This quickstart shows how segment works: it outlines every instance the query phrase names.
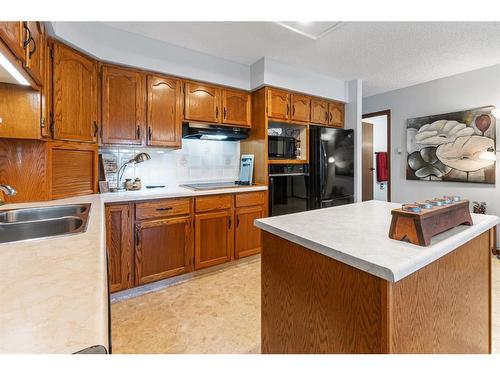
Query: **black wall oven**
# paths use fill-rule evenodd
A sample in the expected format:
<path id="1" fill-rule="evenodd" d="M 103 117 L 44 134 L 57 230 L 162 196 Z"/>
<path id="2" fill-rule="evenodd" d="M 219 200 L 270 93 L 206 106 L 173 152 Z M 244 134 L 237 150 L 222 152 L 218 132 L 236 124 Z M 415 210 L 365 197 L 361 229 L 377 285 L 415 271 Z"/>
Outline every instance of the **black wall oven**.
<path id="1" fill-rule="evenodd" d="M 308 209 L 308 185 L 307 181 L 309 173 L 307 164 L 285 164 L 281 165 L 275 164 L 269 166 L 269 216 L 276 216 L 309 210 Z"/>

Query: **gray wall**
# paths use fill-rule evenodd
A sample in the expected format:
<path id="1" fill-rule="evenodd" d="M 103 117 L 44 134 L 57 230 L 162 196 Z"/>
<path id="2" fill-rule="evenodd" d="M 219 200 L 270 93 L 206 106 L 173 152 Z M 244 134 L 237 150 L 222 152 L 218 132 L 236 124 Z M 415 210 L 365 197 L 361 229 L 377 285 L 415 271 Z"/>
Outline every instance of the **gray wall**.
<path id="1" fill-rule="evenodd" d="M 406 120 L 410 118 L 463 110 L 489 105 L 494 105 L 500 109 L 500 64 L 469 72 L 369 97 L 363 99 L 363 113 L 369 113 L 390 108 L 392 117 L 392 129 L 391 133 L 392 145 L 391 155 L 392 201 L 397 202 L 410 202 L 427 198 L 431 198 L 445 194 L 458 194 L 471 201 L 478 200 L 485 201 L 488 206 L 488 213 L 500 215 L 500 181 L 499 168 L 497 163 L 496 177 L 497 185 L 488 185 L 468 183 L 421 181 L 407 181 L 405 176 L 406 148 Z M 497 117 L 497 139 L 500 122 Z M 397 151 L 398 147 L 402 151 L 401 155 Z"/>

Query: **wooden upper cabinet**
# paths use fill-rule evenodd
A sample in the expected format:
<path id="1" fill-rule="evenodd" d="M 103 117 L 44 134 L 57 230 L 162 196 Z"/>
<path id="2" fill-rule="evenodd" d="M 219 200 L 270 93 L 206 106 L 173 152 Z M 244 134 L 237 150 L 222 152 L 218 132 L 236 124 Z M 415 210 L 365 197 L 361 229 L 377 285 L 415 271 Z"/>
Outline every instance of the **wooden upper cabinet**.
<path id="1" fill-rule="evenodd" d="M 329 105 L 329 124 L 330 126 L 339 127 L 344 127 L 344 119 L 345 105 L 342 103 L 334 102 L 330 102 Z"/>
<path id="2" fill-rule="evenodd" d="M 185 82 L 185 99 L 184 118 L 188 121 L 201 121 L 214 123 L 218 123 L 221 115 L 220 100 L 221 90 L 216 87 L 203 84 L 199 84 L 190 82 Z"/>
<path id="3" fill-rule="evenodd" d="M 251 127 L 251 98 L 250 94 L 242 91 L 223 89 L 222 92 L 222 104 L 223 110 L 222 119 L 222 123 L 227 124 L 231 124 Z"/>
<path id="4" fill-rule="evenodd" d="M 146 116 L 145 105 L 146 101 L 145 92 L 145 77 L 141 72 L 109 65 L 104 65 L 102 71 L 102 91 L 101 95 L 102 105 L 103 144 L 121 144 L 142 145 L 145 138 L 145 130 Z"/>
<path id="5" fill-rule="evenodd" d="M 40 85 L 43 85 L 44 81 L 44 71 L 45 55 L 44 57 L 46 39 L 45 38 L 45 34 L 42 22 L 29 21 L 24 23 L 26 32 L 27 34 L 25 56 L 25 65 L 26 69 L 35 82 Z"/>
<path id="6" fill-rule="evenodd" d="M 329 121 L 329 105 L 328 101 L 313 98 L 311 101 L 311 107 L 310 122 L 316 124 L 328 125 Z"/>
<path id="7" fill-rule="evenodd" d="M 192 270 L 192 262 L 193 258 L 192 245 L 192 220 L 190 216 L 181 217 L 139 222 L 136 226 L 135 269 L 135 285 L 140 285 L 188 272 Z"/>
<path id="8" fill-rule="evenodd" d="M 149 75 L 147 78 L 147 121 L 148 129 L 147 144 L 153 146 L 173 147 L 177 148 L 181 148 L 182 126 L 182 96 L 181 98 L 182 85 L 181 81 L 177 79 Z"/>
<path id="9" fill-rule="evenodd" d="M 268 91 L 268 104 L 267 102 L 268 117 L 275 119 L 288 120 L 290 117 L 290 94 L 286 91 L 270 88 Z"/>
<path id="10" fill-rule="evenodd" d="M 106 248 L 108 255 L 109 281 L 111 293 L 128 288 L 132 286 L 132 224 L 130 218 L 130 208 L 128 204 L 123 204 L 119 205 L 110 205 L 105 207 L 106 233 Z"/>
<path id="11" fill-rule="evenodd" d="M 54 122 L 53 135 L 55 139 L 76 141 L 95 142 L 97 137 L 97 65 L 94 60 L 60 43 L 55 43 L 53 49 L 54 58 L 53 63 L 53 96 Z"/>
<path id="12" fill-rule="evenodd" d="M 4 83 L 0 83 L 0 117 L 2 120 L 0 124 L 0 138 L 36 139 L 40 139 L 40 93 L 34 90 L 29 87 Z"/>
<path id="13" fill-rule="evenodd" d="M 292 121 L 303 122 L 310 122 L 310 97 L 305 95 L 298 94 L 292 93 L 291 96 L 291 114 L 290 118 Z"/>
<path id="14" fill-rule="evenodd" d="M 0 22 L 0 37 L 6 45 L 11 51 L 18 59 L 24 60 L 23 35 L 23 23 L 20 21 L 11 21 L 7 22 Z"/>

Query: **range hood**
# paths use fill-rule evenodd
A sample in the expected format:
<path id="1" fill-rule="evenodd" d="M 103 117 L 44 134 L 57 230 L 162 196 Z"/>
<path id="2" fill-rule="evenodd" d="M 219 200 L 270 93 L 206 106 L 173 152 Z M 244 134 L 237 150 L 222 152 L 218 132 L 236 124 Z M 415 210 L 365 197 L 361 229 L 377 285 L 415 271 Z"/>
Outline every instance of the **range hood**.
<path id="1" fill-rule="evenodd" d="M 182 130 L 182 138 L 187 139 L 214 140 L 215 141 L 238 141 L 246 139 L 248 136 L 248 129 L 228 126 L 224 126 L 208 124 L 192 123 L 184 123 Z"/>

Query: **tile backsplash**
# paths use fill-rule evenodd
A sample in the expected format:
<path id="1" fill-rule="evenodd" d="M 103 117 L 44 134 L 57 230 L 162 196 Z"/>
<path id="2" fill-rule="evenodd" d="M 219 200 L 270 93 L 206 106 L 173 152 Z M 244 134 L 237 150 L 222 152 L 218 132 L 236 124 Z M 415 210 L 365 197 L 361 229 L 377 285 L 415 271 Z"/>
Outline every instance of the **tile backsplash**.
<path id="1" fill-rule="evenodd" d="M 236 142 L 196 140 L 183 139 L 182 149 L 174 150 L 151 148 L 114 147 L 103 147 L 98 151 L 102 154 L 110 154 L 116 158 L 118 168 L 137 154 L 141 152 L 146 152 L 151 156 L 151 160 L 132 166 L 127 167 L 122 179 L 122 184 L 127 177 L 133 179 L 137 177 L 141 178 L 143 186 L 159 184 L 169 186 L 173 186 L 185 183 L 203 181 L 233 181 L 239 179 L 240 143 Z M 116 186 L 116 177 L 113 181 L 108 179 L 111 187 Z"/>

